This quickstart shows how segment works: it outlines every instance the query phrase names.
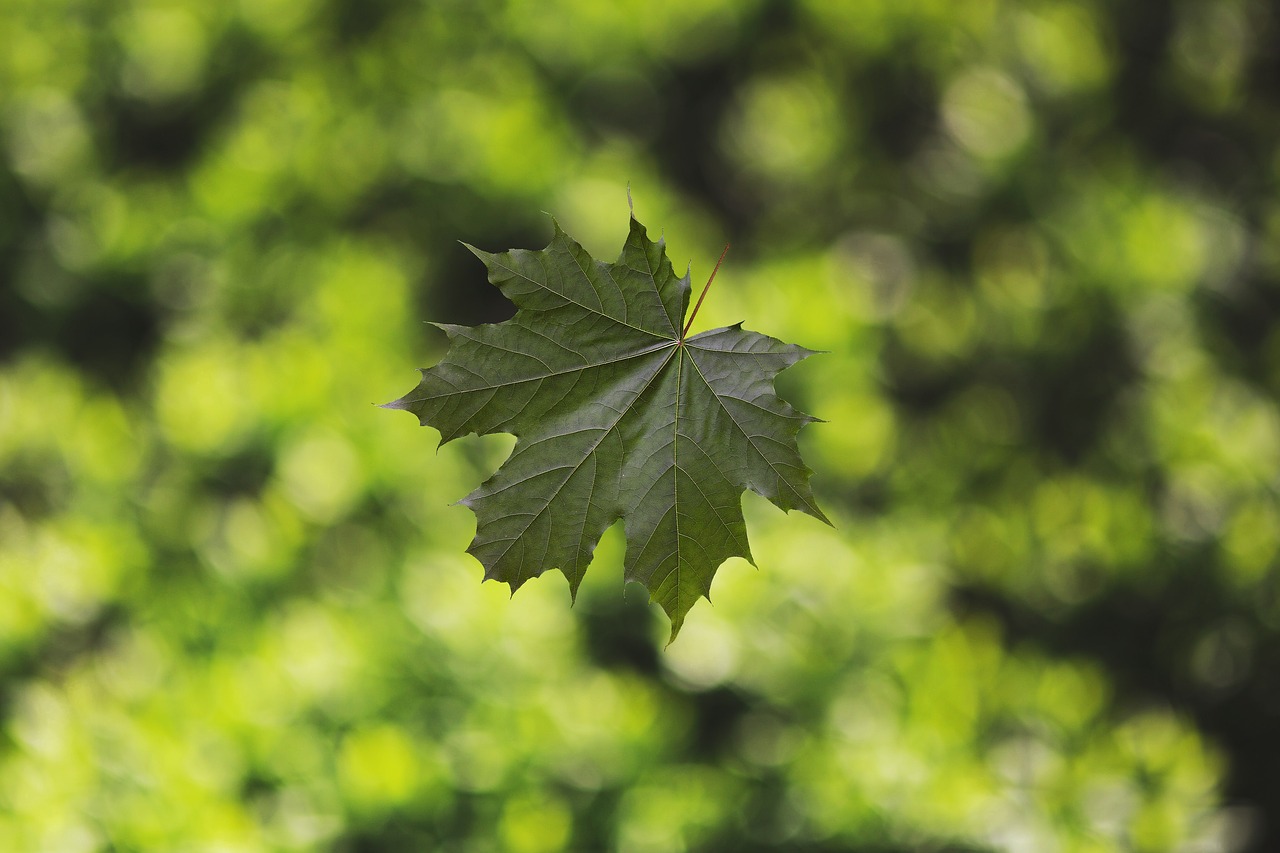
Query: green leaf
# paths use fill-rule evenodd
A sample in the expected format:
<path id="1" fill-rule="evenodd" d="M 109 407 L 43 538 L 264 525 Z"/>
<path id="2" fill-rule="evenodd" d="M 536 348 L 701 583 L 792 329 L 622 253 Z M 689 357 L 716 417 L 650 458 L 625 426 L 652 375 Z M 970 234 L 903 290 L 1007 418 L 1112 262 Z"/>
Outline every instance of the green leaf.
<path id="1" fill-rule="evenodd" d="M 598 262 L 557 226 L 547 249 L 489 254 L 468 246 L 488 266 L 489 278 L 519 309 L 509 322 L 471 327 L 441 325 L 452 342 L 447 354 L 408 395 L 386 406 L 410 411 L 441 433 L 441 444 L 466 434 L 510 433 L 518 437 L 513 452 L 497 473 L 462 501 L 477 514 L 477 532 L 468 550 L 486 567 L 485 578 L 507 582 L 513 591 L 550 568 L 561 569 L 575 595 L 602 533 L 620 517 L 626 534 L 625 579 L 642 582 L 671 618 L 673 639 L 692 605 L 709 591 L 715 570 L 730 556 L 751 557 L 739 500 L 749 488 L 785 510 L 798 509 L 826 522 L 813 497 L 795 439 L 801 427 L 815 420 L 778 399 L 772 382 L 779 372 L 814 353 L 734 325 L 684 338 L 681 332 L 689 298 L 689 277 L 675 277 L 662 240 L 652 242 L 641 224 L 632 217 L 629 236 L 616 264 Z"/>

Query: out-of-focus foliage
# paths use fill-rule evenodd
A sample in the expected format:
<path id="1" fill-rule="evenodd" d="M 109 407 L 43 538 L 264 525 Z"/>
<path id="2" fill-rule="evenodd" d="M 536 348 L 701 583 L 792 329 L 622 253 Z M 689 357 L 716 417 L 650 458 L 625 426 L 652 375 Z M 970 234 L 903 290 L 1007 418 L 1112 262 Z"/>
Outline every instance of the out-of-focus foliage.
<path id="1" fill-rule="evenodd" d="M 1280 21 L 1259 0 L 975 0 L 544 2 L 9 0 L 0 9 L 0 842 L 11 851 L 238 850 L 797 850 L 1223 851 L 1277 846 L 1280 599 L 1277 595 L 1280 315 Z M 511 443 L 476 438 L 433 452 L 433 435 L 376 409 L 445 347 L 421 319 L 473 324 L 510 315 L 457 238 L 491 249 L 546 244 L 550 210 L 596 255 L 611 256 L 630 180 L 641 217 L 679 237 L 702 276 L 727 238 L 735 247 L 699 320 L 701 329 L 761 317 L 777 336 L 831 352 L 783 383 L 785 395 L 830 422 L 802 441 L 838 530 L 746 500 L 759 573 L 730 560 L 674 645 L 638 590 L 618 595 L 619 531 L 607 534 L 574 609 L 558 574 L 528 584 L 514 603 L 463 553 L 473 522 L 454 502 L 493 470 Z"/>

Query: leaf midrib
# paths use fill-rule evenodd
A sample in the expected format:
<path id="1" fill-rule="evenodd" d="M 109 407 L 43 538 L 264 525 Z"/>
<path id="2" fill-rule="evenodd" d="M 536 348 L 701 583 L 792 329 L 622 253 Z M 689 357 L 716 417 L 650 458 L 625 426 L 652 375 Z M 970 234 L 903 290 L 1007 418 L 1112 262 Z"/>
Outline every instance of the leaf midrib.
<path id="1" fill-rule="evenodd" d="M 555 289 L 495 260 L 494 265 L 506 271 L 515 277 L 520 278 L 559 297 L 572 304 L 576 305 L 585 311 L 607 319 L 617 324 L 663 340 L 677 340 L 632 324 L 578 301 Z M 575 265 L 581 270 L 575 259 Z M 541 259 L 539 263 L 545 263 Z"/>
<path id="2" fill-rule="evenodd" d="M 508 388 L 528 382 L 536 381 L 612 365 L 654 353 L 668 346 L 675 347 L 677 340 L 664 338 L 661 342 L 650 345 L 642 349 L 613 358 L 513 380 L 509 382 L 501 382 L 462 389 L 455 386 L 453 394 L 466 394 Z M 412 398 L 405 396 L 404 401 L 410 403 L 425 402 L 447 394 Z M 446 361 L 441 364 L 454 364 L 478 376 L 475 372 L 456 361 Z M 516 350 L 495 347 L 511 353 L 524 354 Z M 447 384 L 452 384 L 437 375 L 436 378 Z"/>
<path id="3" fill-rule="evenodd" d="M 503 559 L 514 544 L 547 509 L 581 467 L 626 416 L 631 413 L 635 405 L 645 394 L 655 381 L 666 369 L 678 349 L 675 341 L 670 341 L 672 354 L 662 361 L 645 382 L 644 386 L 637 393 L 631 404 L 622 409 L 617 418 L 601 432 L 600 436 L 573 466 L 558 488 L 548 496 L 536 513 L 530 514 L 530 520 L 521 528 L 518 536 L 512 537 L 506 548 L 495 558 L 495 564 Z M 516 582 L 518 586 L 524 582 L 524 559 L 522 558 Z M 654 346 L 649 352 L 658 351 L 662 346 Z"/>
<path id="4" fill-rule="evenodd" d="M 693 355 L 689 353 L 689 359 L 699 377 L 710 392 L 726 415 L 755 451 L 760 458 L 776 476 L 778 481 L 787 487 L 800 503 L 825 520 L 825 516 L 811 501 L 806 499 L 791 483 L 787 477 L 779 470 L 755 442 L 755 437 L 742 426 L 726 404 L 722 396 L 705 376 Z M 742 400 L 742 402 L 752 405 L 749 401 Z"/>

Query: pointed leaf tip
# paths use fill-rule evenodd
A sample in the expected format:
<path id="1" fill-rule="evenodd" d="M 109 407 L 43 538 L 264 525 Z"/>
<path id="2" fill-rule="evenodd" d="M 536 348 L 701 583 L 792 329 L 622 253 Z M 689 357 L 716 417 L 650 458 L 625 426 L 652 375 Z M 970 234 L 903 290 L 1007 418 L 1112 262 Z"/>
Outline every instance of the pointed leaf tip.
<path id="1" fill-rule="evenodd" d="M 462 245 L 476 257 L 488 266 L 493 254 L 480 249 L 473 245 L 463 241 L 459 241 Z"/>

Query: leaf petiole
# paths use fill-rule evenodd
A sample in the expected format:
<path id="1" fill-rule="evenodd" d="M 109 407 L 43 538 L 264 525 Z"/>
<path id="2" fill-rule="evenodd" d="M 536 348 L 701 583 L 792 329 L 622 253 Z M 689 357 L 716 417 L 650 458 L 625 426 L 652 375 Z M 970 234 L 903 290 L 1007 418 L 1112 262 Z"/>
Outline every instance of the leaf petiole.
<path id="1" fill-rule="evenodd" d="M 709 278 L 680 336 L 680 340 L 682 343 L 689 331 L 704 299 L 730 247 L 730 243 L 727 243 Z"/>

